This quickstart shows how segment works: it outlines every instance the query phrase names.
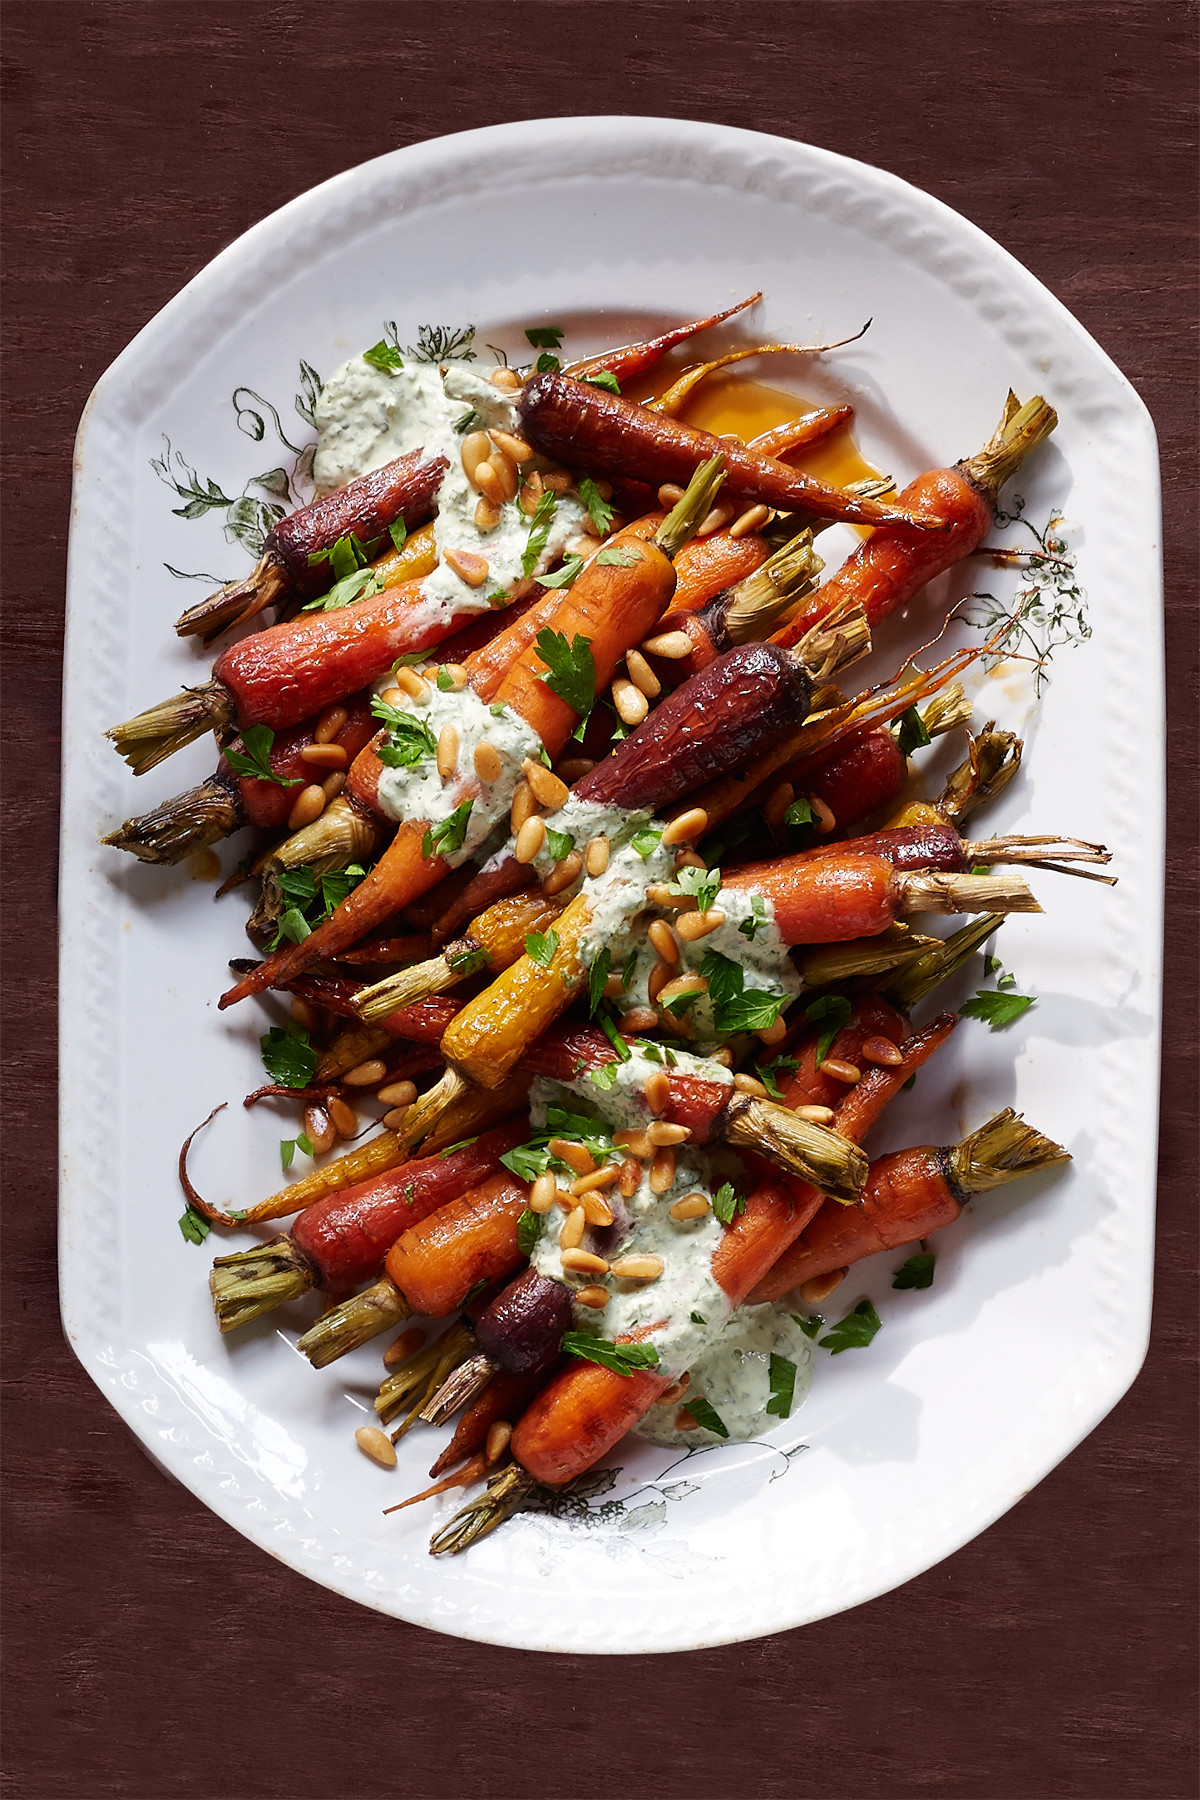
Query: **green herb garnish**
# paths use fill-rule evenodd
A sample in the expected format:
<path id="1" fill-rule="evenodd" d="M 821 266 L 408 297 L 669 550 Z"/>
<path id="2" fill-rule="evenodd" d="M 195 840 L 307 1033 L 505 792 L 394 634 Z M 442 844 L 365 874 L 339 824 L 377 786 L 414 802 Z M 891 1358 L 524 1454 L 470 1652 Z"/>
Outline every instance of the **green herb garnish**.
<path id="1" fill-rule="evenodd" d="M 542 1215 L 527 1209 L 523 1211 L 518 1220 L 516 1237 L 518 1250 L 524 1256 L 530 1256 L 541 1234 L 544 1221 Z"/>
<path id="2" fill-rule="evenodd" d="M 299 1133 L 295 1139 L 289 1140 L 280 1140 L 280 1156 L 282 1169 L 286 1172 L 291 1166 L 297 1149 L 307 1156 L 312 1157 L 314 1153 L 312 1143 L 305 1133 Z"/>
<path id="3" fill-rule="evenodd" d="M 522 573 L 527 578 L 531 576 L 540 557 L 546 548 L 557 507 L 557 497 L 552 489 L 546 488 L 541 495 L 531 518 L 528 539 L 522 557 Z"/>
<path id="4" fill-rule="evenodd" d="M 835 1355 L 847 1349 L 868 1346 L 881 1327 L 882 1322 L 869 1299 L 863 1299 L 819 1341 L 820 1346 L 827 1348 Z"/>
<path id="5" fill-rule="evenodd" d="M 620 387 L 616 376 L 606 368 L 598 371 L 594 374 L 581 377 L 584 382 L 617 395 L 620 395 Z"/>
<path id="6" fill-rule="evenodd" d="M 594 559 L 597 565 L 609 566 L 630 567 L 643 560 L 642 552 L 631 545 L 610 544 L 598 551 Z"/>
<path id="7" fill-rule="evenodd" d="M 644 1343 L 618 1344 L 601 1337 L 578 1331 L 564 1333 L 561 1347 L 565 1353 L 597 1363 L 623 1376 L 629 1376 L 636 1370 L 655 1367 L 659 1361 L 657 1350 L 652 1345 Z"/>
<path id="8" fill-rule="evenodd" d="M 596 673 L 591 641 L 576 633 L 570 646 L 564 634 L 546 627 L 539 632 L 535 644 L 538 653 L 546 666 L 546 672 L 539 677 L 583 720 L 590 712 L 594 702 Z"/>
<path id="9" fill-rule="evenodd" d="M 912 706 L 900 716 L 897 737 L 897 744 L 902 754 L 907 757 L 915 749 L 929 745 L 932 741 L 931 736 L 919 711 L 916 706 Z"/>
<path id="10" fill-rule="evenodd" d="M 773 1025 L 786 1003 L 786 996 L 776 996 L 757 988 L 746 989 L 744 972 L 740 965 L 716 951 L 708 950 L 702 959 L 700 973 L 709 981 L 708 994 L 716 1030 L 726 1035 L 744 1031 L 761 1031 Z"/>
<path id="11" fill-rule="evenodd" d="M 559 946 L 559 935 L 552 929 L 544 933 L 527 933 L 525 941 L 526 954 L 541 968 L 548 969 Z"/>
<path id="12" fill-rule="evenodd" d="M 902 1266 L 895 1272 L 892 1283 L 893 1289 L 924 1289 L 932 1286 L 936 1259 L 933 1253 L 927 1251 L 922 1240 L 920 1253 L 910 1256 Z"/>
<path id="13" fill-rule="evenodd" d="M 769 1096 L 776 1101 L 782 1101 L 783 1095 L 774 1072 L 793 1073 L 799 1068 L 799 1062 L 795 1057 L 780 1055 L 765 1063 L 755 1064 L 755 1074 L 767 1089 Z"/>
<path id="14" fill-rule="evenodd" d="M 614 1021 L 608 1014 L 602 1013 L 599 1021 L 601 1026 L 617 1054 L 619 1061 L 626 1062 L 631 1059 L 631 1052 L 624 1039 L 620 1034 Z"/>
<path id="15" fill-rule="evenodd" d="M 362 359 L 373 367 L 385 372 L 394 372 L 403 368 L 403 360 L 398 348 L 385 339 L 381 340 L 362 353 Z"/>
<path id="16" fill-rule="evenodd" d="M 412 767 L 436 757 L 437 739 L 429 726 L 413 713 L 399 709 L 377 698 L 372 701 L 372 713 L 387 725 L 388 735 L 377 748 L 378 759 L 389 767 Z"/>
<path id="17" fill-rule="evenodd" d="M 460 804 L 447 818 L 426 830 L 422 842 L 422 855 L 426 858 L 431 857 L 436 849 L 440 855 L 447 856 L 456 853 L 464 843 L 469 819 L 473 806 L 473 801 L 469 799 Z"/>
<path id="18" fill-rule="evenodd" d="M 1035 1002 L 1036 997 L 988 990 L 980 990 L 959 1008 L 959 1015 L 981 1019 L 993 1030 L 1002 1029 L 1024 1014 Z"/>
<path id="19" fill-rule="evenodd" d="M 631 846 L 643 861 L 647 860 L 657 849 L 661 841 L 662 831 L 651 828 L 643 828 L 635 832 L 630 840 Z"/>
<path id="20" fill-rule="evenodd" d="M 772 1352 L 769 1359 L 769 1373 L 770 1397 L 765 1408 L 765 1412 L 785 1419 L 790 1416 L 793 1403 L 797 1371 L 795 1363 Z"/>
<path id="21" fill-rule="evenodd" d="M 619 1063 L 613 1062 L 602 1065 L 598 1068 L 589 1072 L 589 1080 L 602 1091 L 610 1091 L 615 1085 L 618 1077 Z"/>
<path id="22" fill-rule="evenodd" d="M 299 778 L 283 778 L 273 773 L 269 759 L 275 733 L 268 727 L 259 723 L 246 728 L 242 735 L 243 752 L 226 750 L 225 757 L 230 766 L 241 775 L 274 783 L 284 788 L 302 784 Z"/>
<path id="23" fill-rule="evenodd" d="M 558 372 L 562 367 L 560 359 L 556 355 L 547 352 L 538 356 L 535 365 L 535 372 L 539 373 L 546 372 Z"/>
<path id="24" fill-rule="evenodd" d="M 698 1426 L 724 1439 L 728 1439 L 729 1433 L 724 1423 L 710 1402 L 700 1396 L 685 1396 L 683 1400 L 684 1407 Z"/>
<path id="25" fill-rule="evenodd" d="M 713 906 L 719 893 L 721 884 L 721 870 L 717 868 L 707 870 L 690 866 L 686 866 L 676 872 L 675 878 L 668 884 L 668 891 L 675 895 L 695 898 L 698 912 L 705 913 Z"/>
<path id="26" fill-rule="evenodd" d="M 797 1314 L 791 1314 L 792 1318 L 807 1338 L 816 1339 L 819 1333 L 824 1327 L 825 1322 L 822 1315 L 816 1314 L 807 1317 Z"/>
<path id="27" fill-rule="evenodd" d="M 540 587 L 549 590 L 563 589 L 573 584 L 584 566 L 584 559 L 581 555 L 573 554 L 567 557 L 559 569 L 552 574 L 544 574 L 537 577 Z"/>
<path id="28" fill-rule="evenodd" d="M 822 1025 L 816 1048 L 816 1068 L 820 1068 L 838 1034 L 851 1019 L 852 1009 L 850 1001 L 841 995 L 825 995 L 806 1008 L 805 1017 L 810 1025 Z"/>
<path id="29" fill-rule="evenodd" d="M 728 1226 L 732 1224 L 735 1216 L 744 1213 L 746 1205 L 746 1194 L 739 1195 L 730 1182 L 724 1182 L 712 1197 L 712 1211 L 721 1224 Z"/>
<path id="30" fill-rule="evenodd" d="M 756 894 L 751 897 L 752 916 L 739 923 L 738 932 L 752 943 L 757 935 L 768 924 L 765 902 L 762 896 Z"/>
<path id="31" fill-rule="evenodd" d="M 588 979 L 589 1003 L 589 1015 L 594 1017 L 598 1011 L 603 1000 L 605 988 L 611 968 L 611 956 L 609 948 L 605 946 L 594 958 L 589 966 Z"/>
<path id="32" fill-rule="evenodd" d="M 528 342 L 534 348 L 556 350 L 560 348 L 565 329 L 556 325 L 526 328 L 525 335 Z"/>
<path id="33" fill-rule="evenodd" d="M 614 514 L 612 506 L 604 500 L 594 479 L 589 476 L 583 476 L 578 483 L 578 490 L 580 498 L 587 509 L 592 523 L 597 533 L 602 537 L 609 532 Z"/>
<path id="34" fill-rule="evenodd" d="M 318 1052 L 311 1046 L 308 1032 L 301 1027 L 294 1025 L 287 1028 L 273 1027 L 259 1039 L 264 1067 L 275 1085 L 295 1089 L 305 1088 L 314 1076 L 319 1060 Z"/>
<path id="35" fill-rule="evenodd" d="M 395 551 L 399 552 L 403 550 L 408 535 L 406 523 L 402 515 L 389 524 L 388 531 Z"/>
<path id="36" fill-rule="evenodd" d="M 572 834 L 563 832 L 547 827 L 545 838 L 546 847 L 553 861 L 558 862 L 564 859 L 575 847 L 575 839 Z"/>
<path id="37" fill-rule="evenodd" d="M 189 1205 L 178 1221 L 179 1228 L 185 1240 L 196 1245 L 202 1244 L 209 1234 L 211 1229 L 209 1220 L 195 1208 Z"/>
<path id="38" fill-rule="evenodd" d="M 784 814 L 784 823 L 791 827 L 802 827 L 816 823 L 818 816 L 808 799 L 802 796 L 791 804 Z"/>

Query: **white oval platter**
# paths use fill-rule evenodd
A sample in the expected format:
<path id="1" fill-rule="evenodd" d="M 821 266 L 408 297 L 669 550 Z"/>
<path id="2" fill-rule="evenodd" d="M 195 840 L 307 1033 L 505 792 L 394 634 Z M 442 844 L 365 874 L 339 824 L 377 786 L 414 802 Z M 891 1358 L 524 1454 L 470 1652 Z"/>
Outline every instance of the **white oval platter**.
<path id="1" fill-rule="evenodd" d="M 519 123 L 427 142 L 342 174 L 260 223 L 214 260 L 146 327 L 97 384 L 79 430 L 70 552 L 62 842 L 62 1317 L 79 1360 L 154 1457 L 231 1525 L 294 1568 L 362 1604 L 448 1633 L 530 1649 L 602 1652 L 677 1651 L 791 1628 L 881 1594 L 945 1557 L 1003 1513 L 1094 1427 L 1136 1376 L 1149 1324 L 1157 1091 L 1163 781 L 1158 474 L 1154 434 L 1144 406 L 1116 368 L 1060 304 L 1005 251 L 943 205 L 886 173 L 799 143 L 712 125 L 616 116 Z M 215 1012 L 229 956 L 244 953 L 241 900 L 97 846 L 101 832 L 210 772 L 212 744 L 199 744 L 137 783 L 101 736 L 104 727 L 205 674 L 204 656 L 170 631 L 181 607 L 250 564 L 249 549 L 308 442 L 312 382 L 396 323 L 403 344 L 424 324 L 477 325 L 477 346 L 523 347 L 525 325 L 565 323 L 569 355 L 629 340 L 645 328 L 715 310 L 760 287 L 767 297 L 742 335 L 812 343 L 874 321 L 864 340 L 811 366 L 773 364 L 764 377 L 818 398 L 850 397 L 865 454 L 903 481 L 981 446 L 1009 389 L 1047 394 L 1062 419 L 1052 442 L 1015 484 L 1036 527 L 1061 514 L 1093 635 L 1057 649 L 1040 704 L 1024 666 L 1010 663 L 982 684 L 979 705 L 1027 735 L 1026 771 L 987 818 L 986 830 L 1063 830 L 1113 846 L 1119 887 L 1036 877 L 1045 916 L 1008 921 L 999 954 L 1037 1004 L 1002 1034 L 970 1021 L 889 1114 L 876 1147 L 948 1141 L 1010 1102 L 1074 1153 L 1072 1169 L 982 1199 L 937 1240 L 937 1279 L 926 1293 L 891 1290 L 900 1253 L 859 1265 L 829 1305 L 871 1296 L 884 1322 L 871 1348 L 820 1360 L 809 1400 L 761 1443 L 686 1457 L 623 1445 L 608 1492 L 557 1515 L 522 1515 L 460 1558 L 431 1560 L 427 1538 L 457 1497 L 385 1519 L 381 1509 L 420 1484 L 434 1438 L 409 1436 L 398 1474 L 378 1470 L 353 1447 L 379 1375 L 374 1347 L 317 1375 L 293 1348 L 313 1305 L 222 1341 L 206 1295 L 210 1251 L 182 1240 L 175 1164 L 181 1139 L 219 1099 L 232 1101 L 194 1155 L 200 1191 L 234 1207 L 278 1186 L 278 1140 L 296 1127 L 235 1105 L 260 1079 L 261 1011 Z M 892 667 L 953 599 L 981 586 L 1010 601 L 1022 578 L 977 560 L 914 603 L 878 653 Z M 943 1002 L 957 1006 L 981 979 L 979 963 Z M 996 541 L 1031 543 L 1019 521 Z"/>

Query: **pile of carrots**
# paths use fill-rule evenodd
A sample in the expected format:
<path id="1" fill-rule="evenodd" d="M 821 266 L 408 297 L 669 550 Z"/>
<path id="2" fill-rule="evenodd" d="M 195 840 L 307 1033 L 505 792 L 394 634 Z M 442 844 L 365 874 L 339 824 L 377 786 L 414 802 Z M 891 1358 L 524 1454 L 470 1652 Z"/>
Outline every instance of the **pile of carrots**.
<path id="1" fill-rule="evenodd" d="M 396 1327 L 376 1408 L 382 1424 L 405 1414 L 394 1436 L 365 1426 L 358 1441 L 380 1463 L 395 1464 L 394 1440 L 421 1419 L 460 1417 L 433 1466 L 434 1493 L 486 1478 L 489 1486 L 433 1548 L 459 1550 L 525 1502 L 536 1483 L 558 1486 L 583 1474 L 653 1406 L 676 1398 L 687 1429 L 686 1385 L 648 1362 L 621 1370 L 562 1354 L 579 1304 L 604 1308 L 603 1286 L 572 1293 L 527 1267 L 527 1223 L 562 1200 L 553 1178 L 521 1179 L 505 1160 L 530 1138 L 529 1092 L 535 1078 L 569 1081 L 629 1055 L 624 1040 L 685 1042 L 689 1026 L 652 1001 L 646 1018 L 604 1006 L 621 998 L 619 972 L 586 963 L 591 904 L 579 880 L 604 874 L 607 841 L 567 849 L 539 881 L 535 862 L 567 797 L 652 813 L 680 873 L 722 861 L 721 890 L 761 897 L 810 990 L 837 991 L 836 1031 L 807 1018 L 812 992 L 770 1025 L 729 1035 L 710 1081 L 667 1068 L 644 1084 L 644 1128 L 621 1134 L 606 1176 L 583 1141 L 557 1146 L 574 1169 L 563 1232 L 602 1234 L 614 1221 L 605 1193 L 631 1193 L 646 1169 L 672 1168 L 676 1145 L 724 1141 L 747 1157 L 746 1201 L 725 1229 L 711 1271 L 733 1308 L 793 1293 L 816 1304 L 859 1258 L 929 1237 L 981 1189 L 1066 1155 L 1007 1114 L 956 1146 L 923 1147 L 870 1163 L 859 1146 L 888 1103 L 953 1032 L 953 1014 L 914 1027 L 909 1011 L 982 944 L 1009 910 L 1039 910 L 1013 863 L 1072 868 L 1107 854 L 1071 839 L 968 840 L 959 827 L 1017 771 L 1021 746 L 988 724 L 939 798 L 902 803 L 911 774 L 902 720 L 919 743 L 970 718 L 956 679 L 977 653 L 960 652 L 855 698 L 830 684 L 901 604 L 982 543 L 1001 484 L 1056 423 L 1044 401 L 1008 402 L 994 438 L 972 458 L 920 476 L 898 495 L 831 489 L 789 461 L 850 417 L 849 407 L 818 409 L 748 445 L 712 437 L 677 417 L 704 376 L 735 357 L 697 366 L 648 406 L 618 392 L 723 314 L 562 370 L 503 373 L 522 422 L 525 477 L 566 470 L 608 497 L 612 526 L 569 586 L 523 581 L 501 609 L 432 623 L 417 601 L 436 554 L 427 525 L 445 463 L 415 453 L 282 520 L 253 575 L 185 614 L 177 629 L 206 639 L 273 606 L 278 618 L 220 653 L 209 680 L 109 733 L 139 775 L 210 729 L 222 750 L 209 781 L 115 830 L 106 841 L 152 862 L 175 862 L 248 825 L 261 834 L 251 874 L 262 886 L 251 928 L 264 958 L 239 962 L 222 1008 L 266 992 L 290 995 L 295 1064 L 245 1103 L 288 1096 L 304 1108 L 300 1146 L 316 1157 L 344 1138 L 352 1147 L 236 1215 L 206 1204 L 180 1162 L 190 1235 L 294 1215 L 287 1233 L 216 1260 L 211 1286 L 222 1331 L 315 1289 L 329 1304 L 299 1342 L 316 1367 Z M 510 842 L 483 862 L 454 868 L 420 819 L 391 822 L 378 803 L 382 733 L 372 702 L 419 705 L 429 682 L 511 709 L 544 746 L 512 797 Z M 295 612 L 330 579 L 321 559 L 348 536 L 374 561 L 380 591 L 331 612 Z M 710 931 L 720 903 L 650 891 L 665 988 L 672 947 Z M 598 704 L 589 717 L 552 678 L 551 643 L 587 644 Z M 837 518 L 873 527 L 841 568 L 817 588 L 813 534 Z M 270 939 L 298 896 L 326 882 L 328 915 Z M 908 920 L 935 911 L 976 915 L 946 942 L 922 936 Z M 380 1131 L 359 1144 L 357 1104 L 370 1094 L 384 1106 Z M 785 854 L 789 817 L 807 820 L 811 843 Z M 478 758 L 461 791 L 482 794 L 489 778 Z M 454 1321 L 429 1342 L 413 1317 Z"/>

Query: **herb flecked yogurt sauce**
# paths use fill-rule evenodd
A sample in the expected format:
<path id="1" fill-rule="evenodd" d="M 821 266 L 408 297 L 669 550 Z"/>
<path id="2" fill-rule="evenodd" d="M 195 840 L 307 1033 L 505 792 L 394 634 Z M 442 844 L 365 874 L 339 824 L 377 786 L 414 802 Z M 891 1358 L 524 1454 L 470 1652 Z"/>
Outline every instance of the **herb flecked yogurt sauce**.
<path id="1" fill-rule="evenodd" d="M 529 543 L 530 521 L 516 500 L 503 502 L 499 524 L 490 532 L 480 532 L 473 517 L 481 496 L 468 480 L 462 466 L 462 443 L 466 432 L 493 427 L 521 435 L 513 395 L 458 360 L 445 365 L 408 360 L 398 369 L 379 369 L 359 355 L 345 362 L 325 385 L 314 407 L 318 438 L 313 474 L 319 492 L 328 493 L 419 448 L 428 459 L 443 454 L 450 463 L 436 497 L 435 539 L 440 563 L 421 583 L 422 596 L 437 618 L 488 609 L 528 574 L 543 573 L 559 560 L 566 543 L 584 530 L 589 518 L 583 502 L 570 493 L 559 495 L 544 543 L 528 572 L 521 565 Z M 444 560 L 449 547 L 483 557 L 489 564 L 490 578 L 477 588 L 468 584 Z"/>
<path id="2" fill-rule="evenodd" d="M 778 1423 L 800 1405 L 812 1383 L 813 1344 L 784 1305 L 771 1303 L 735 1312 L 718 1340 L 691 1365 L 689 1386 L 681 1398 L 653 1407 L 633 1429 L 636 1434 L 664 1446 L 690 1447 L 720 1443 L 721 1435 L 700 1424 L 684 1433 L 673 1423 L 681 1406 L 687 1407 L 689 1397 L 701 1397 L 715 1410 L 731 1441 L 748 1441 Z M 786 1359 L 794 1368 L 794 1385 L 786 1412 L 770 1413 L 766 1410 L 772 1398 L 771 1357 Z"/>

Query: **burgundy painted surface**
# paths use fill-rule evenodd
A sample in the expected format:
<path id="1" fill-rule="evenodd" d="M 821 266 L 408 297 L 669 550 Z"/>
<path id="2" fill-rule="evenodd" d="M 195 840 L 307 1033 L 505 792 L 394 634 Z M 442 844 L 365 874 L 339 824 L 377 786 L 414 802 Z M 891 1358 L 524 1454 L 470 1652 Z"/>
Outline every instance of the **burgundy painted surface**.
<path id="1" fill-rule="evenodd" d="M 6 1163 L 7 1791 L 18 1800 L 299 1800 L 367 1796 L 822 1797 L 975 1800 L 1175 1800 L 1194 1792 L 1194 1174 L 1195 772 L 1189 755 L 1195 711 L 1193 374 L 1196 12 L 1181 1 L 795 0 L 794 4 L 660 0 L 309 4 L 11 0 L 5 9 L 7 637 L 3 663 L 8 770 Z M 1066 1463 L 967 1549 L 897 1592 L 812 1628 L 745 1645 L 660 1659 L 553 1659 L 462 1643 L 384 1619 L 324 1592 L 245 1542 L 148 1461 L 64 1347 L 55 1300 L 53 907 L 62 590 L 73 432 L 90 386 L 139 327 L 233 236 L 313 183 L 387 149 L 460 128 L 570 111 L 655 113 L 760 127 L 876 162 L 940 196 L 1019 255 L 1096 336 L 1148 400 L 1160 433 L 1166 490 L 1174 818 L 1157 1299 L 1151 1356 L 1131 1394 Z"/>

